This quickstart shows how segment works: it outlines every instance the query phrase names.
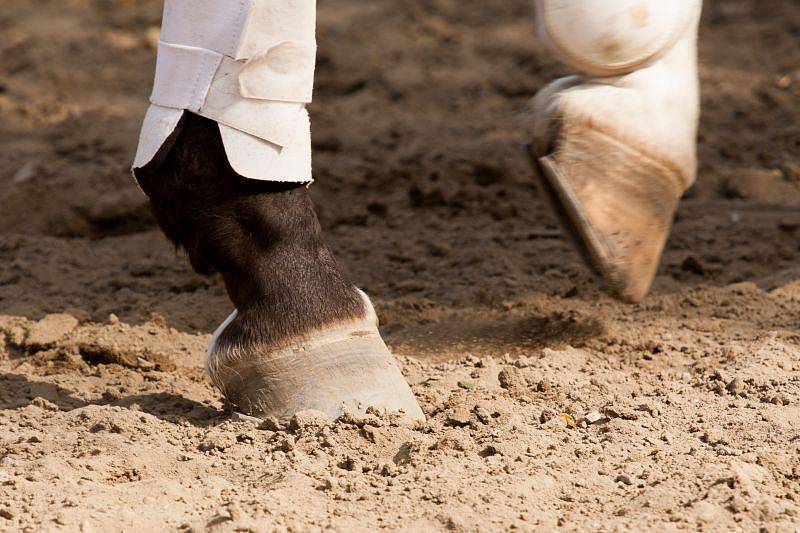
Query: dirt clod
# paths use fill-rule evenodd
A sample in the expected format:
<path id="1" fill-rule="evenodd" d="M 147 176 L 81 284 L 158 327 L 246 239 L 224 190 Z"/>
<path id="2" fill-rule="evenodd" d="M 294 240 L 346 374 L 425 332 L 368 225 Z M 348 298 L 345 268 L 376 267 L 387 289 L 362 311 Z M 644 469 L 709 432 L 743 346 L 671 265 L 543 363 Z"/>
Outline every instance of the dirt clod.
<path id="1" fill-rule="evenodd" d="M 37 322 L 31 324 L 28 328 L 25 343 L 32 350 L 40 350 L 52 347 L 61 339 L 74 330 L 78 325 L 78 320 L 74 317 L 68 314 L 49 314 Z"/>

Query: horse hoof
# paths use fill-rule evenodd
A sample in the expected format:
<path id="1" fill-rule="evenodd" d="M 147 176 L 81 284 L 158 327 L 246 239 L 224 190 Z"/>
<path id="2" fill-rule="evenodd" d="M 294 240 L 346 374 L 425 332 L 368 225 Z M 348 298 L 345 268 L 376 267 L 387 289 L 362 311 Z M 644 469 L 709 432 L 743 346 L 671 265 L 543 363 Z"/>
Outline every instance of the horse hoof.
<path id="1" fill-rule="evenodd" d="M 685 187 L 669 169 L 598 131 L 589 130 L 578 136 L 567 136 L 556 152 L 542 157 L 532 155 L 551 203 L 590 267 L 601 276 L 614 295 L 623 300 L 633 303 L 641 301 L 647 294 L 655 276 L 664 246 L 669 235 L 676 208 Z"/>
<path id="2" fill-rule="evenodd" d="M 369 299 L 362 292 L 367 312 L 365 318 L 327 326 L 287 341 L 279 346 L 259 346 L 243 342 L 226 333 L 228 326 L 237 320 L 247 319 L 235 311 L 215 332 L 206 358 L 206 369 L 212 381 L 239 411 L 249 416 L 285 418 L 301 411 L 316 410 L 333 419 L 346 412 L 364 412 L 370 407 L 387 412 L 403 413 L 410 418 L 424 420 L 424 415 L 390 352 L 380 336 L 377 319 Z"/>

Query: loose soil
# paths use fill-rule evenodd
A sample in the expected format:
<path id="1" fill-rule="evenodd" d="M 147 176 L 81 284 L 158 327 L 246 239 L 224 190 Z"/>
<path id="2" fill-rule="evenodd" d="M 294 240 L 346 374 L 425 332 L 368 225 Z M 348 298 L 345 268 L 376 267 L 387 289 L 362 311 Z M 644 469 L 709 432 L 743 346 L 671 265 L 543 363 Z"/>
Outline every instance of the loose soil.
<path id="1" fill-rule="evenodd" d="M 232 310 L 219 280 L 197 277 L 159 232 L 128 171 L 151 84 L 161 4 L 158 0 L 0 0 L 0 478 L 0 530 L 47 531 L 216 531 L 397 530 L 401 531 L 620 530 L 794 531 L 800 524 L 800 30 L 800 3 L 781 0 L 707 0 L 700 43 L 703 98 L 699 181 L 683 201 L 651 298 L 637 306 L 619 304 L 604 293 L 569 245 L 539 193 L 524 151 L 527 126 L 519 117 L 529 98 L 550 79 L 566 72 L 533 38 L 530 0 L 323 0 L 319 7 L 319 61 L 314 105 L 315 198 L 329 242 L 353 277 L 374 299 L 388 343 L 394 348 L 428 418 L 424 424 L 373 414 L 326 422 L 307 412 L 285 422 L 239 420 L 224 404 L 202 371 L 204 351 L 212 329 Z"/>

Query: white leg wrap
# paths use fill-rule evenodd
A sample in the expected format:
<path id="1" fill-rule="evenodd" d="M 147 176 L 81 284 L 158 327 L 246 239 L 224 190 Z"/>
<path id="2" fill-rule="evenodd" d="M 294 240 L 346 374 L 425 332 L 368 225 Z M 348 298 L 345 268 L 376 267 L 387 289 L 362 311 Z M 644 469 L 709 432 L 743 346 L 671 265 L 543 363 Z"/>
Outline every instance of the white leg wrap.
<path id="1" fill-rule="evenodd" d="M 151 105 L 146 115 L 133 168 L 142 168 L 154 158 L 174 132 L 184 111 L 188 110 L 217 122 L 229 162 L 236 172 L 248 178 L 278 181 L 312 182 L 310 127 L 305 105 L 311 101 L 316 48 L 315 37 L 315 0 L 165 0 L 164 13 Z"/>
<path id="2" fill-rule="evenodd" d="M 537 29 L 541 40 L 563 61 L 582 73 L 599 77 L 614 76 L 629 73 L 654 62 L 671 49 L 697 18 L 702 5 L 702 0 L 536 0 L 537 18 Z"/>

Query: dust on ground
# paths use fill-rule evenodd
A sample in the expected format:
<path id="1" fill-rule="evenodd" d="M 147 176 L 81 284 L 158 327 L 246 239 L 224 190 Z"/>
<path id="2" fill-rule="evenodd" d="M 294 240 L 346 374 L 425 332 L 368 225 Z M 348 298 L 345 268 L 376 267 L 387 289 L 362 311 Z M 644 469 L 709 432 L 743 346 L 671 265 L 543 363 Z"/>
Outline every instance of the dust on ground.
<path id="1" fill-rule="evenodd" d="M 328 423 L 307 412 L 286 423 L 241 421 L 228 411 L 202 371 L 203 352 L 211 331 L 231 310 L 219 280 L 197 277 L 161 236 L 128 172 L 151 81 L 161 5 L 157 0 L 0 1 L 0 466 L 0 530 L 360 530 L 384 528 L 395 530 L 674 529 L 793 531 L 800 523 L 800 23 L 800 4 L 778 0 L 707 0 L 701 35 L 703 102 L 700 179 L 683 203 L 652 296 L 642 305 L 625 306 L 606 296 L 578 260 L 542 201 L 524 153 L 525 129 L 516 118 L 535 91 L 564 70 L 532 39 L 532 3 L 526 0 L 324 0 L 319 7 L 319 61 L 314 105 L 315 197 L 331 246 L 359 284 L 373 297 L 387 337 L 429 418 L 424 424 L 373 414 Z"/>

